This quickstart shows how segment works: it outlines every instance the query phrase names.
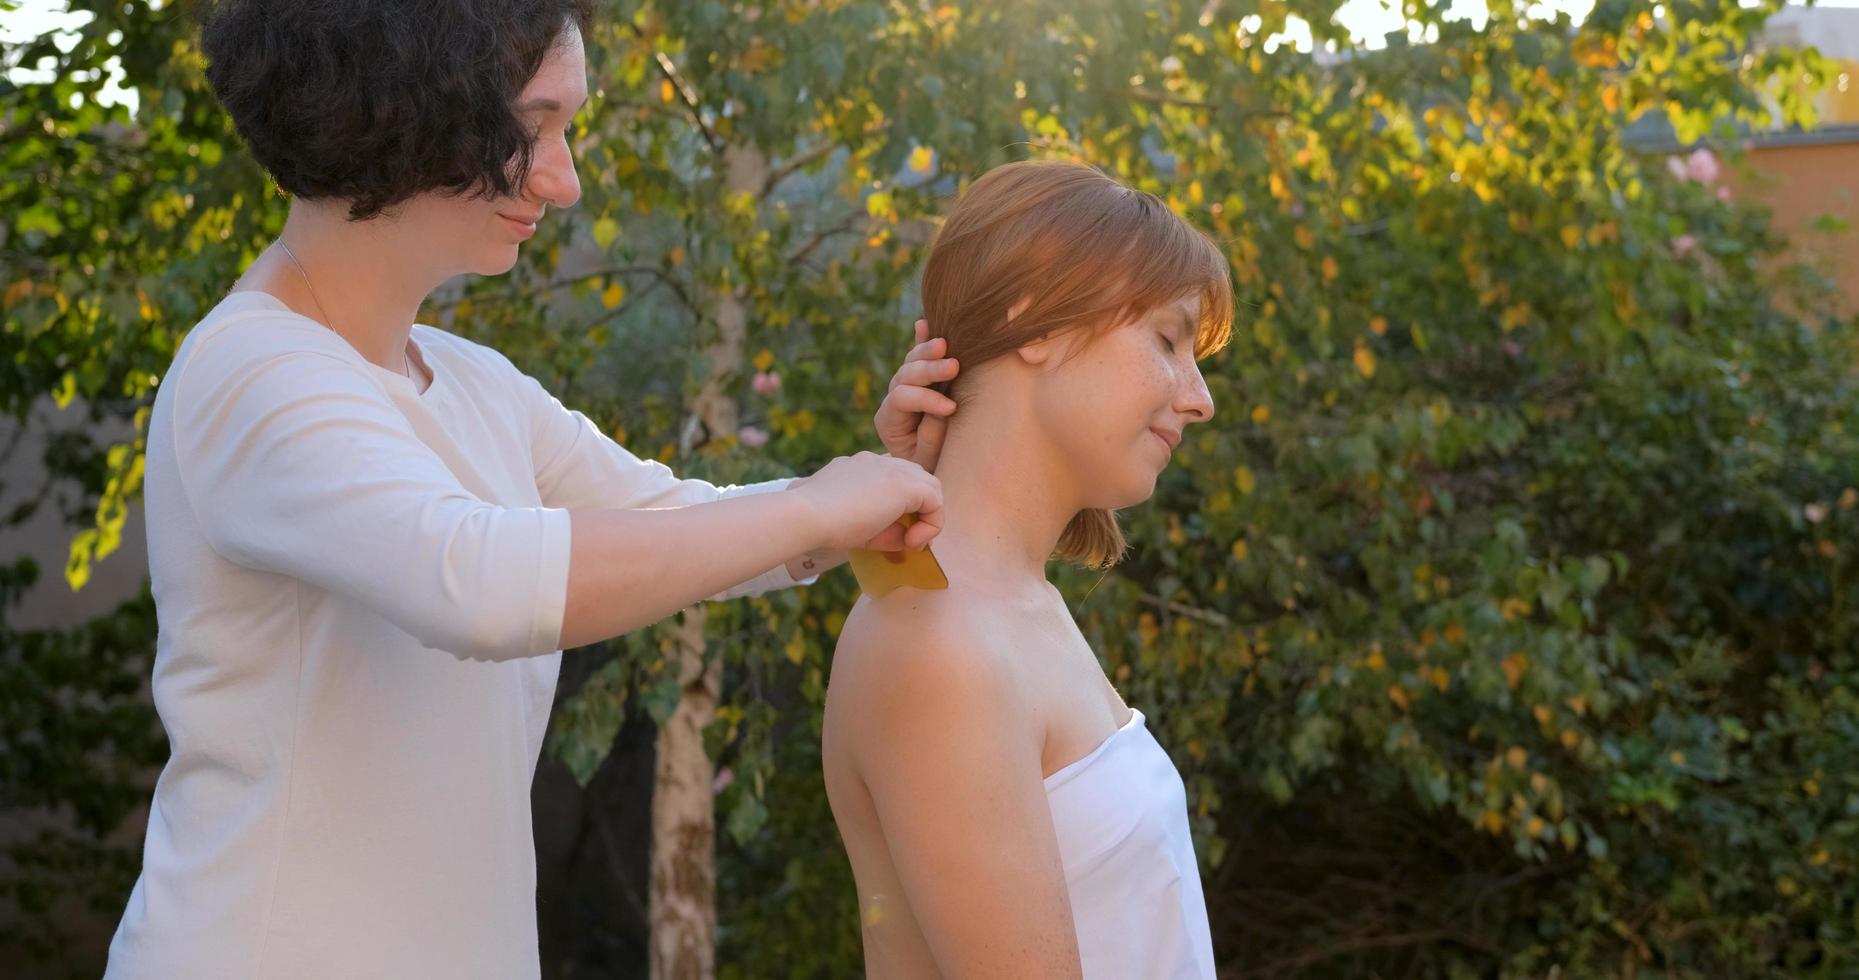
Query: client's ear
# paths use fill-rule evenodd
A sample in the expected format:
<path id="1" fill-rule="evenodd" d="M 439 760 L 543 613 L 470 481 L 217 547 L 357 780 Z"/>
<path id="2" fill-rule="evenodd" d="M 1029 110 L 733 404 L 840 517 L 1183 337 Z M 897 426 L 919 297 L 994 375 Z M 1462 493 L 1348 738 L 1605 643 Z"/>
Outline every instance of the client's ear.
<path id="1" fill-rule="evenodd" d="M 1056 338 L 1050 334 L 1046 334 L 1029 341 L 1015 351 L 1023 363 L 1032 366 L 1043 366 L 1051 360 L 1056 346 Z"/>
<path id="2" fill-rule="evenodd" d="M 1043 334 L 1021 345 L 1016 352 L 1024 364 L 1037 366 L 1045 364 L 1052 356 L 1053 338 L 1052 334 Z M 1009 324 L 1022 315 L 1032 302 L 1032 296 L 1026 296 L 1017 301 L 1008 311 L 1008 320 Z"/>

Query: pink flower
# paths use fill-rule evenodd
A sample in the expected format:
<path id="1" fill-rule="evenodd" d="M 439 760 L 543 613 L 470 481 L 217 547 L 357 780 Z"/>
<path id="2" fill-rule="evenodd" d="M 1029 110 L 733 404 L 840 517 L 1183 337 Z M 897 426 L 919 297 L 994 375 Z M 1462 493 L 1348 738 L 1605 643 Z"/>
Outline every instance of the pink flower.
<path id="1" fill-rule="evenodd" d="M 1675 257 L 1683 259 L 1696 249 L 1697 243 L 1695 236 L 1688 234 L 1682 234 L 1672 239 L 1671 246 Z"/>
<path id="2" fill-rule="evenodd" d="M 738 433 L 738 437 L 741 444 L 746 447 L 755 448 L 765 445 L 769 440 L 769 434 L 765 431 L 753 426 L 743 426 Z"/>
<path id="3" fill-rule="evenodd" d="M 1728 185 L 1718 186 L 1716 194 L 1719 201 L 1727 204 L 1731 201 L 1732 197 L 1731 189 Z"/>
<path id="4" fill-rule="evenodd" d="M 719 795 L 733 783 L 734 779 L 733 769 L 729 767 L 723 767 L 717 771 L 713 779 L 712 788 L 713 795 Z"/>
<path id="5" fill-rule="evenodd" d="M 755 392 L 765 397 L 771 396 L 781 389 L 781 379 L 778 373 L 770 372 L 759 372 L 752 378 L 752 387 Z"/>
<path id="6" fill-rule="evenodd" d="M 1673 179 L 1682 180 L 1690 179 L 1686 164 L 1683 158 L 1673 154 L 1666 159 L 1666 168 Z"/>
<path id="7" fill-rule="evenodd" d="M 1720 165 L 1712 152 L 1707 148 L 1698 148 L 1686 159 L 1686 172 L 1691 179 L 1703 184 L 1710 185 L 1715 183 L 1720 175 Z"/>

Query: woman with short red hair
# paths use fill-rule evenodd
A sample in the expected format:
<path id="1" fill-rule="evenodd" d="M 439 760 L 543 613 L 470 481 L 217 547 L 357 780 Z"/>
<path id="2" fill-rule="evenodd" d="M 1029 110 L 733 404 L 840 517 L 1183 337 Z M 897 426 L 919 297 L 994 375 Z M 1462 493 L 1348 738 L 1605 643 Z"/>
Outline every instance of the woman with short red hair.
<path id="1" fill-rule="evenodd" d="M 964 195 L 934 242 L 922 285 L 926 317 L 964 367 L 948 393 L 960 404 L 936 466 L 945 494 L 944 528 L 935 550 L 950 583 L 946 591 L 900 590 L 858 601 L 840 634 L 827 700 L 824 755 L 828 795 L 856 875 L 868 976 L 1213 980 L 1212 949 L 1181 779 L 1138 711 L 1123 704 L 1045 572 L 1052 557 L 1107 568 L 1126 550 L 1114 512 L 1147 499 L 1187 427 L 1211 419 L 1215 406 L 1196 363 L 1229 337 L 1231 301 L 1228 267 L 1218 247 L 1160 202 L 1077 163 L 1010 164 L 985 174 Z"/>

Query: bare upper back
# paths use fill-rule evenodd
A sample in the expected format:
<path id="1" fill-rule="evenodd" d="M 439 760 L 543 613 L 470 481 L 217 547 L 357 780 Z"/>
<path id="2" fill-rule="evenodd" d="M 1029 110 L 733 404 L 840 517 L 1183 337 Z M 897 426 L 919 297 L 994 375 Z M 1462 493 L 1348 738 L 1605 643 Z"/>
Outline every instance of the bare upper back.
<path id="1" fill-rule="evenodd" d="M 1055 591 L 1046 588 L 1010 598 L 958 586 L 942 592 L 899 591 L 881 599 L 862 598 L 848 617 L 835 654 L 826 708 L 823 755 L 828 795 L 857 879 L 868 975 L 874 979 L 940 976 L 937 956 L 961 956 L 986 943 L 1066 944 L 1073 940 L 1042 777 L 1087 753 L 1120 725 L 1126 714 Z M 1008 907 L 994 917 L 1027 915 L 1008 935 L 987 937 L 992 926 L 943 909 L 948 889 L 987 889 Z M 1001 846 L 993 861 L 1025 865 L 986 864 L 912 877 L 912 862 L 946 849 L 957 856 Z M 1028 960 L 1021 975 L 1040 976 L 1037 949 L 1027 949 Z M 1056 903 L 1056 914 L 1034 911 Z M 1017 901 L 1001 892 L 1026 891 Z"/>

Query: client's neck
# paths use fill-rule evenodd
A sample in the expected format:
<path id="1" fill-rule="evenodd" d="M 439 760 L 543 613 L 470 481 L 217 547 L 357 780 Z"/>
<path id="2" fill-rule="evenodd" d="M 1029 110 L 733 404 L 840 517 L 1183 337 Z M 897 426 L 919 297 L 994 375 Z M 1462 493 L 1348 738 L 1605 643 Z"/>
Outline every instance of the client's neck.
<path id="1" fill-rule="evenodd" d="M 986 417 L 964 417 L 959 410 L 949 431 L 936 470 L 944 495 L 944 529 L 931 547 L 952 577 L 973 576 L 985 583 L 1008 587 L 1031 579 L 1045 582 L 1045 567 L 1066 526 L 1080 508 L 1070 475 L 1056 463 L 1051 445 L 1040 436 L 1028 416 L 1000 403 L 986 407 Z"/>

